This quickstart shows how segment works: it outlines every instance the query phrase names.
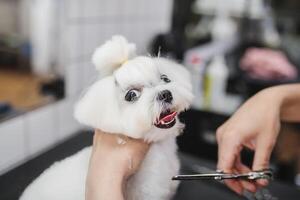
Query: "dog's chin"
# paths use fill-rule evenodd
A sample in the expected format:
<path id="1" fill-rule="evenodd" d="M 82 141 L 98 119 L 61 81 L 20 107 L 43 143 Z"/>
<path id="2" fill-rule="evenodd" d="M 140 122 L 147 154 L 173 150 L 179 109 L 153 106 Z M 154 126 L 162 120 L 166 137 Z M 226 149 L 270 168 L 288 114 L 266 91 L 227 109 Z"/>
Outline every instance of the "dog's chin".
<path id="1" fill-rule="evenodd" d="M 177 112 L 170 109 L 167 109 L 160 113 L 160 114 L 157 118 L 154 124 L 155 127 L 163 129 L 167 129 L 172 127 L 176 124 L 176 120 Z"/>

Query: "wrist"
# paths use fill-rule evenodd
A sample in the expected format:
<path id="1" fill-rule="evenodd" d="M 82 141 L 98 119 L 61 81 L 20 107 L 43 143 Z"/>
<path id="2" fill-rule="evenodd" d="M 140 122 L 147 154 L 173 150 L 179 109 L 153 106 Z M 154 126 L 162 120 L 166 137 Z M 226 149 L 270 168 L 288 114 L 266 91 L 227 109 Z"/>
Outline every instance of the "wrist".
<path id="1" fill-rule="evenodd" d="M 279 116 L 281 120 L 286 121 L 298 121 L 299 119 L 299 115 L 297 111 L 299 110 L 300 89 L 300 85 L 298 84 L 286 84 L 288 85 L 283 85 L 272 87 L 265 89 L 265 91 L 269 97 L 270 97 L 268 102 L 266 103 L 270 103 L 275 106 L 274 107 L 278 108 Z"/>
<path id="2" fill-rule="evenodd" d="M 125 183 L 125 173 L 120 166 L 116 164 L 117 163 L 112 160 L 116 159 L 110 156 L 104 155 L 103 152 L 96 148 L 95 148 L 93 153 L 90 159 L 90 165 L 86 181 L 86 199 L 89 200 L 100 200 L 98 199 L 105 200 L 119 200 L 123 199 L 123 187 Z"/>
<path id="3" fill-rule="evenodd" d="M 97 176 L 100 178 L 95 179 L 95 177 L 87 177 L 86 190 L 87 198 L 85 199 L 90 200 L 112 200 L 110 199 L 117 200 L 122 200 L 123 198 L 123 190 L 125 182 L 125 178 L 121 175 L 123 174 L 118 174 L 118 171 L 113 169 L 104 169 L 102 168 L 98 170 L 100 171 Z"/>
<path id="4" fill-rule="evenodd" d="M 285 93 L 281 91 L 284 90 L 279 86 L 274 86 L 276 87 L 272 87 L 262 90 L 260 93 L 261 95 L 264 103 L 272 105 L 273 108 L 278 111 L 278 113 L 279 115 L 282 109 L 286 98 L 286 94 L 283 94 Z"/>
<path id="5" fill-rule="evenodd" d="M 118 185 L 125 181 L 126 177 L 126 172 L 124 168 L 125 168 L 123 162 L 120 162 L 120 158 L 113 155 L 109 156 L 101 155 L 101 153 L 96 154 L 92 155 L 90 162 L 90 167 L 89 171 L 95 173 L 93 174 L 98 176 L 96 177 L 101 177 L 101 180 L 98 180 L 104 183 L 108 180 L 111 181 L 115 181 L 111 183 L 116 184 L 114 185 L 119 184 Z M 92 180 L 96 180 L 98 179 L 94 179 Z"/>

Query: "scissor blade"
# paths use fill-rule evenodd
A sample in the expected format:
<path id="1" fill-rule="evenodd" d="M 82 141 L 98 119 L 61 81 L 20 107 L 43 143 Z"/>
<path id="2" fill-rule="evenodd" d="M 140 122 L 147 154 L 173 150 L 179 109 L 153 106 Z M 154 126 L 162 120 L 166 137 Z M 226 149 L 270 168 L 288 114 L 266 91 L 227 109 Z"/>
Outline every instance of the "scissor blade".
<path id="1" fill-rule="evenodd" d="M 172 176 L 172 180 L 220 180 L 221 178 L 221 174 L 195 174 L 191 175 L 177 175 L 173 177 Z"/>
<path id="2" fill-rule="evenodd" d="M 272 179 L 273 175 L 272 171 L 268 169 L 269 170 L 254 171 L 242 174 L 238 174 L 222 173 L 206 173 L 200 174 L 182 175 L 178 175 L 173 177 L 172 180 L 215 180 L 234 179 L 252 180 L 263 179 Z"/>

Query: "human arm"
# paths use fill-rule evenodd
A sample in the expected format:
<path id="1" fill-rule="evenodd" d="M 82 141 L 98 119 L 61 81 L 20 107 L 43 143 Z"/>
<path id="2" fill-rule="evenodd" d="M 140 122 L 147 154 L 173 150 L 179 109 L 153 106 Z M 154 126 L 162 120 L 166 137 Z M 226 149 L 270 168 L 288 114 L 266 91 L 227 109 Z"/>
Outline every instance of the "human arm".
<path id="1" fill-rule="evenodd" d="M 290 84 L 269 88 L 260 92 L 251 98 L 236 111 L 236 113 L 217 130 L 218 152 L 218 169 L 228 172 L 242 173 L 252 170 L 261 170 L 269 167 L 270 156 L 276 142 L 280 127 L 280 121 L 300 121 L 300 84 Z M 260 180 L 256 182 L 240 181 L 225 181 L 225 184 L 240 195 L 244 189 L 254 192 L 258 187 L 268 185 L 267 181 L 263 180 Z M 241 150 L 246 147 L 255 151 L 254 159 L 251 170 L 241 162 L 240 154 Z"/>
<path id="2" fill-rule="evenodd" d="M 105 133 L 97 129 L 94 134 L 92 151 L 86 183 L 86 200 L 124 200 L 124 187 L 129 177 L 137 171 L 150 145 L 143 142 L 143 141 L 134 139 L 119 135 Z"/>
<path id="3" fill-rule="evenodd" d="M 300 120 L 300 84 L 293 84 L 289 85 L 279 86 L 273 89 L 278 93 L 280 94 L 277 96 L 281 96 L 281 102 L 280 117 L 282 121 L 291 122 L 299 122 Z"/>

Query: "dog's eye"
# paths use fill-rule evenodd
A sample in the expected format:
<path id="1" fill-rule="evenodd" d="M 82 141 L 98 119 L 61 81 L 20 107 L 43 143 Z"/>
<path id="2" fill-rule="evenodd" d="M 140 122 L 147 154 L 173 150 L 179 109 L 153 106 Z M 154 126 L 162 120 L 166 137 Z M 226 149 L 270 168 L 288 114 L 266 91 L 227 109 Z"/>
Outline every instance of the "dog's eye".
<path id="1" fill-rule="evenodd" d="M 129 101 L 133 101 L 137 100 L 140 96 L 141 92 L 140 91 L 135 89 L 132 89 L 128 91 L 125 96 L 125 100 L 131 102 Z"/>
<path id="2" fill-rule="evenodd" d="M 163 76 L 162 74 L 160 78 L 162 78 L 160 79 L 167 83 L 171 82 L 171 81 L 167 76 L 163 74 Z"/>

